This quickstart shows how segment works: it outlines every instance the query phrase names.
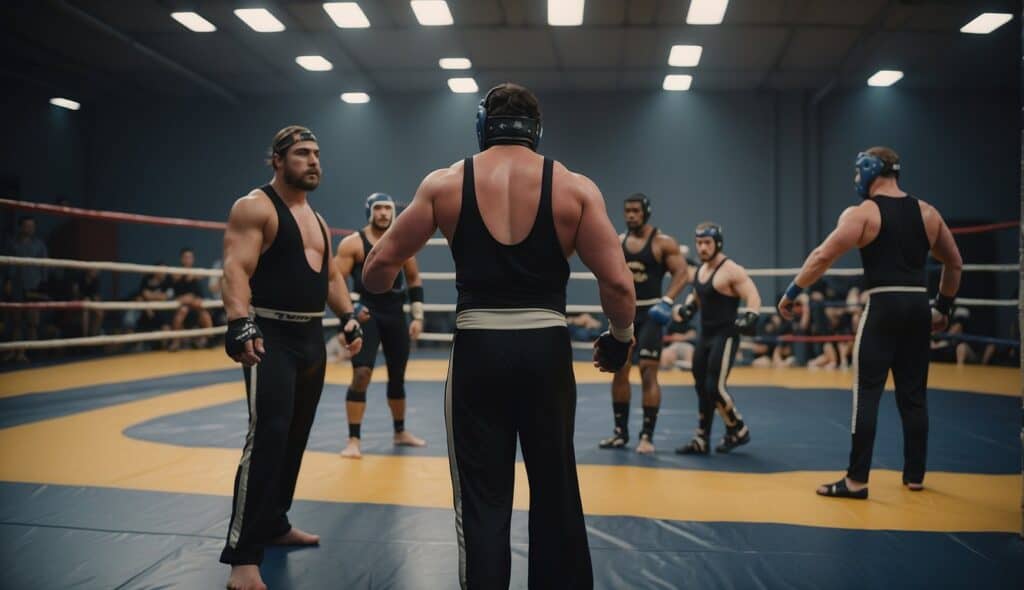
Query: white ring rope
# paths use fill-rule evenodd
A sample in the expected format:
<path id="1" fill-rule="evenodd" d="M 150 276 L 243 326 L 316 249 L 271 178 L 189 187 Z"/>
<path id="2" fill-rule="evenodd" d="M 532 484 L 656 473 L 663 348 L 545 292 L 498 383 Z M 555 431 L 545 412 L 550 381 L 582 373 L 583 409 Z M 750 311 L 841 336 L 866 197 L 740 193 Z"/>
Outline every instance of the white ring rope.
<path id="1" fill-rule="evenodd" d="M 80 269 L 84 270 L 89 269 L 146 274 L 162 273 L 172 275 L 187 275 L 209 277 L 219 277 L 223 275 L 223 269 L 212 269 L 177 267 L 115 262 L 87 261 L 64 259 L 0 256 L 0 265 L 23 266 L 36 266 Z"/>

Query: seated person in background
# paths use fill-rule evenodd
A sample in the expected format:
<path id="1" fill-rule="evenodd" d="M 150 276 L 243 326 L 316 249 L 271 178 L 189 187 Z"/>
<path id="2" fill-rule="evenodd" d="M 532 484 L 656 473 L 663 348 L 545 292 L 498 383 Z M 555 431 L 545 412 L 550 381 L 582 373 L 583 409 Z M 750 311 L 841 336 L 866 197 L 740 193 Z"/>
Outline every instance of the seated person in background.
<path id="1" fill-rule="evenodd" d="M 777 314 L 767 314 L 762 317 L 758 328 L 757 335 L 766 339 L 762 342 L 754 342 L 753 347 L 754 359 L 751 365 L 757 367 L 782 367 L 791 366 L 795 361 L 792 349 L 792 343 L 780 341 L 774 339 L 784 335 L 793 333 L 794 321 L 785 320 Z"/>
<path id="2" fill-rule="evenodd" d="M 691 370 L 697 332 L 691 320 L 681 323 L 673 320 L 667 327 L 666 342 L 661 352 L 659 369 L 664 370 L 674 368 L 685 370 Z"/>
<path id="3" fill-rule="evenodd" d="M 567 315 L 567 324 L 571 340 L 591 342 L 599 337 L 603 329 L 601 322 L 588 313 Z"/>
<path id="4" fill-rule="evenodd" d="M 970 344 L 964 341 L 949 338 L 937 339 L 933 337 L 931 344 L 931 361 L 951 363 L 955 361 L 959 366 L 969 362 L 977 362 L 979 357 Z M 964 334 L 970 317 L 970 311 L 964 307 L 956 307 L 951 317 L 949 325 L 945 332 L 951 335 Z"/>
<path id="5" fill-rule="evenodd" d="M 203 328 L 213 327 L 212 317 L 208 310 L 202 307 L 204 292 L 199 278 L 192 275 L 182 275 L 174 278 L 172 285 L 174 299 L 180 304 L 172 321 L 172 330 L 184 330 L 187 324 L 193 327 L 196 323 Z M 188 247 L 181 249 L 180 258 L 180 266 L 187 268 L 193 268 L 195 261 L 194 251 Z M 206 348 L 208 337 L 199 337 L 195 342 L 196 348 Z M 181 345 L 181 339 L 174 339 L 168 349 L 173 352 L 178 350 Z"/>
<path id="6" fill-rule="evenodd" d="M 95 269 L 87 269 L 83 274 L 78 284 L 78 299 L 85 301 L 101 301 L 100 288 L 99 271 Z M 86 336 L 92 336 L 99 335 L 102 329 L 105 313 L 103 309 L 93 309 L 83 313 L 83 334 Z"/>
<path id="7" fill-rule="evenodd" d="M 139 291 L 135 298 L 139 301 L 152 302 L 169 301 L 173 295 L 172 282 L 165 273 L 155 273 L 145 276 L 142 280 Z M 166 311 L 145 309 L 138 312 L 138 316 L 133 325 L 133 329 L 138 332 L 150 332 L 160 330 L 166 331 L 170 330 L 170 314 Z M 167 342 L 157 342 L 154 347 L 161 348 L 166 347 Z M 159 261 L 156 265 L 163 266 L 165 262 Z"/>

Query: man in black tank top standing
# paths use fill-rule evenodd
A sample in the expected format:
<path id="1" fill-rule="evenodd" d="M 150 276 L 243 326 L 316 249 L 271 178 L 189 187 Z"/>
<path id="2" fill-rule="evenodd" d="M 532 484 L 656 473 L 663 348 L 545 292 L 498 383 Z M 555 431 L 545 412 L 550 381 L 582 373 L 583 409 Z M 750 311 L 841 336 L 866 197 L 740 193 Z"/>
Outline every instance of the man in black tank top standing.
<path id="1" fill-rule="evenodd" d="M 287 514 L 292 502 L 299 469 L 324 383 L 326 356 L 321 321 L 326 303 L 341 319 L 339 338 L 344 337 L 350 352 L 357 353 L 362 343 L 360 324 L 352 317 L 353 307 L 345 282 L 332 260 L 326 222 L 308 205 L 307 197 L 320 183 L 319 149 L 315 136 L 305 127 L 289 126 L 278 132 L 272 144 L 270 162 L 275 174 L 270 183 L 237 200 L 231 209 L 224 240 L 224 274 L 222 296 L 229 323 L 224 345 L 229 356 L 243 365 L 249 412 L 249 427 L 235 480 L 233 506 L 225 546 L 219 560 L 233 566 L 227 587 L 232 590 L 265 590 L 259 571 L 265 545 L 316 545 L 320 538 L 291 526 Z M 250 318 L 250 304 L 256 318 Z"/>
<path id="2" fill-rule="evenodd" d="M 366 404 L 366 394 L 376 361 L 378 348 L 383 349 L 388 375 L 386 394 L 393 419 L 394 445 L 420 447 L 427 443 L 405 429 L 406 393 L 404 383 L 411 341 L 417 339 L 422 330 L 424 293 L 416 259 L 412 257 L 406 262 L 391 288 L 387 292 L 379 294 L 371 293 L 364 288 L 361 277 L 364 260 L 374 244 L 391 226 L 397 213 L 396 204 L 391 196 L 383 193 L 373 193 L 366 200 L 365 208 L 368 224 L 359 231 L 344 238 L 339 245 L 336 259 L 339 270 L 346 279 L 351 275 L 353 282 L 353 291 L 359 294 L 359 300 L 355 307 L 357 319 L 363 324 L 364 338 L 361 351 L 351 359 L 353 370 L 352 380 L 346 396 L 346 408 L 349 432 L 348 443 L 340 455 L 347 458 L 361 458 L 361 426 Z M 412 321 L 407 323 L 404 308 L 408 296 Z"/>
<path id="3" fill-rule="evenodd" d="M 677 241 L 650 224 L 652 209 L 650 200 L 645 194 L 635 193 L 624 200 L 624 213 L 627 232 L 619 236 L 626 261 L 632 273 L 637 299 L 637 310 L 634 323 L 637 341 L 632 360 L 613 376 L 611 391 L 614 421 L 614 429 L 611 436 L 600 441 L 599 447 L 605 449 L 624 449 L 629 441 L 628 420 L 631 396 L 629 377 L 632 362 L 637 364 L 641 375 L 643 421 L 636 452 L 642 454 L 654 454 L 653 436 L 661 400 L 661 391 L 658 376 L 665 327 L 671 322 L 671 306 L 686 284 L 689 276 L 687 264 Z M 662 283 L 666 273 L 671 273 L 671 281 L 667 290 L 662 295 Z"/>
<path id="4" fill-rule="evenodd" d="M 861 314 L 853 349 L 853 391 L 852 448 L 846 477 L 818 488 L 818 495 L 866 499 L 879 404 L 888 373 L 891 369 L 904 433 L 903 484 L 911 491 L 922 491 L 926 466 L 928 423 L 926 396 L 931 331 L 944 329 L 959 286 L 962 262 L 955 240 L 936 208 L 907 194 L 897 184 L 901 164 L 895 151 L 885 147 L 874 147 L 857 155 L 855 185 L 863 202 L 842 212 L 835 229 L 811 254 L 777 306 L 782 317 L 791 319 L 793 302 L 802 289 L 815 283 L 838 258 L 854 247 L 860 248 L 868 303 Z M 933 306 L 929 307 L 926 264 L 929 252 L 943 264 L 938 293 Z"/>
<path id="5" fill-rule="evenodd" d="M 723 251 L 724 237 L 722 227 L 715 223 L 705 222 L 697 226 L 695 236 L 697 252 L 703 264 L 698 268 L 694 281 L 694 288 L 684 305 L 675 306 L 675 317 L 680 322 L 687 321 L 700 310 L 700 333 L 693 356 L 692 368 L 698 400 L 698 426 L 692 441 L 676 449 L 677 454 L 690 455 L 707 455 L 710 451 L 710 439 L 714 413 L 718 412 L 726 426 L 726 432 L 715 450 L 719 453 L 726 453 L 750 441 L 750 432 L 726 387 L 726 382 L 738 351 L 740 334 L 753 335 L 756 328 L 761 299 L 755 285 L 743 267 L 726 257 Z M 739 314 L 739 302 L 745 300 L 748 309 Z"/>
<path id="6" fill-rule="evenodd" d="M 462 589 L 508 588 L 510 575 L 510 533 L 517 437 L 529 478 L 529 588 L 592 589 L 593 577 L 577 477 L 573 441 L 576 395 L 571 346 L 565 316 L 568 259 L 575 250 L 597 277 L 602 305 L 612 325 L 595 343 L 595 365 L 604 371 L 617 371 L 626 361 L 632 340 L 635 297 L 631 277 L 599 190 L 589 179 L 535 153 L 541 134 L 539 105 L 535 96 L 523 87 L 508 83 L 493 88 L 479 104 L 477 127 L 481 153 L 426 176 L 412 202 L 368 255 L 363 272 L 364 286 L 371 292 L 387 292 L 407 259 L 418 251 L 439 227 L 449 242 L 455 263 L 458 293 L 457 318 L 445 396 L 449 451 L 459 549 L 459 579 Z"/>

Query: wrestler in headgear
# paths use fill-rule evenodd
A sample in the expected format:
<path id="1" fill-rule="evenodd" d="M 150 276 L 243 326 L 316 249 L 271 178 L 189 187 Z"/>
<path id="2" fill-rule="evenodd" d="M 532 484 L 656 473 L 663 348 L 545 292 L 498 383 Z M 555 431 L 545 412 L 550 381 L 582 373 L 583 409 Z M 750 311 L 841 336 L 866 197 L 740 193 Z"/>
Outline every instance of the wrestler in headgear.
<path id="1" fill-rule="evenodd" d="M 346 279 L 351 276 L 353 282 L 352 290 L 360 296 L 356 306 L 356 316 L 363 324 L 364 340 L 362 350 L 352 358 L 353 376 L 346 395 L 346 412 L 348 419 L 348 441 L 341 455 L 347 458 L 361 458 L 361 426 L 366 404 L 366 396 L 379 349 L 383 350 L 388 376 L 386 394 L 393 421 L 394 445 L 420 447 L 426 445 L 425 441 L 406 430 L 405 419 L 406 402 L 405 375 L 411 344 L 422 333 L 424 292 L 415 256 L 408 259 L 389 290 L 380 294 L 367 291 L 362 282 L 362 270 L 365 259 L 372 247 L 391 226 L 398 212 L 395 201 L 390 195 L 377 192 L 367 197 L 363 211 L 368 223 L 357 232 L 343 238 L 339 244 L 336 259 L 339 270 Z M 409 302 L 411 321 L 407 321 L 404 305 Z"/>

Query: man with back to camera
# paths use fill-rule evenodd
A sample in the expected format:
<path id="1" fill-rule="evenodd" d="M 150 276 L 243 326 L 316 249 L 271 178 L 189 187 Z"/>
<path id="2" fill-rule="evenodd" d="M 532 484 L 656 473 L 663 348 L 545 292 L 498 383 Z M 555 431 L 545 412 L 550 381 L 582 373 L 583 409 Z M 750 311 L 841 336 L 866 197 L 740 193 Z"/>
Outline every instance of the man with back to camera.
<path id="1" fill-rule="evenodd" d="M 373 193 L 366 199 L 365 212 L 368 222 L 361 230 L 344 238 L 339 244 L 336 260 L 339 270 L 345 278 L 352 277 L 353 289 L 360 297 L 356 306 L 356 316 L 363 323 L 364 339 L 362 350 L 351 359 L 353 370 L 352 380 L 346 396 L 346 412 L 348 419 L 349 436 L 347 444 L 341 455 L 347 458 L 361 458 L 361 426 L 366 404 L 366 392 L 371 380 L 379 347 L 383 349 L 388 375 L 386 394 L 393 420 L 394 444 L 400 446 L 422 447 L 427 443 L 405 429 L 406 392 L 404 383 L 411 341 L 416 340 L 422 331 L 424 291 L 415 257 L 408 259 L 389 290 L 382 294 L 371 293 L 364 288 L 361 275 L 364 261 L 371 248 L 392 225 L 397 214 L 396 204 L 391 196 L 383 193 Z M 408 297 L 412 321 L 407 322 L 403 307 Z"/>
<path id="2" fill-rule="evenodd" d="M 642 384 L 642 401 L 643 421 L 636 452 L 642 454 L 651 454 L 655 451 L 653 437 L 661 401 L 661 391 L 658 376 L 665 327 L 671 322 L 671 306 L 688 281 L 689 274 L 686 260 L 677 241 L 649 224 L 652 208 L 650 198 L 637 192 L 624 200 L 624 213 L 627 231 L 619 236 L 626 261 L 632 273 L 637 297 L 637 310 L 634 323 L 638 341 L 633 353 L 633 362 L 638 363 Z M 613 376 L 611 391 L 614 421 L 613 434 L 599 443 L 601 449 L 624 449 L 629 441 L 628 423 L 631 395 L 630 374 L 631 362 L 628 363 Z M 671 273 L 670 285 L 662 297 L 662 283 L 665 273 Z"/>
<path id="3" fill-rule="evenodd" d="M 715 451 L 724 454 L 750 441 L 750 432 L 725 386 L 739 347 L 740 334 L 753 335 L 756 330 L 761 299 L 756 287 L 744 268 L 728 258 L 723 252 L 724 234 L 721 225 L 706 221 L 697 226 L 695 232 L 696 247 L 702 263 L 695 275 L 693 291 L 684 305 L 675 306 L 674 313 L 679 322 L 686 322 L 700 310 L 700 333 L 693 356 L 692 369 L 698 400 L 698 426 L 692 441 L 676 449 L 676 453 L 684 455 L 707 455 L 710 451 L 711 429 L 716 409 L 726 426 L 726 432 Z M 739 314 L 739 301 L 744 300 L 748 309 Z"/>
<path id="4" fill-rule="evenodd" d="M 317 138 L 305 127 L 289 126 L 275 134 L 269 162 L 275 173 L 270 183 L 237 200 L 231 210 L 224 239 L 224 278 L 222 296 L 229 321 L 224 346 L 229 357 L 243 364 L 249 411 L 249 427 L 235 480 L 233 507 L 226 543 L 219 560 L 233 566 L 227 586 L 230 590 L 265 590 L 259 571 L 265 545 L 317 545 L 319 537 L 293 527 L 286 516 L 291 505 L 300 465 L 324 383 L 326 357 L 321 321 L 326 303 L 341 320 L 339 334 L 353 354 L 360 350 L 362 335 L 345 282 L 332 261 L 327 223 L 308 204 L 308 194 L 319 186 L 321 171 Z M 250 303 L 256 319 L 249 318 Z"/>
<path id="5" fill-rule="evenodd" d="M 809 256 L 777 305 L 782 317 L 793 318 L 793 302 L 804 288 L 816 282 L 837 259 L 856 246 L 860 251 L 864 273 L 864 289 L 868 299 L 859 321 L 853 349 L 853 390 L 852 445 L 847 476 L 834 483 L 820 486 L 816 491 L 821 496 L 866 499 L 880 399 L 888 373 L 892 369 L 897 404 L 902 422 L 904 438 L 903 484 L 911 491 L 922 491 L 926 466 L 928 423 L 926 396 L 931 332 L 945 329 L 960 282 L 962 262 L 955 240 L 936 207 L 910 196 L 899 187 L 900 161 L 898 154 L 888 147 L 873 147 L 857 155 L 854 183 L 862 202 L 843 211 L 834 230 Z M 929 252 L 943 265 L 935 304 L 929 305 L 926 264 Z"/>
<path id="6" fill-rule="evenodd" d="M 508 588 L 510 575 L 510 532 L 517 434 L 528 474 L 530 491 L 529 588 L 592 589 L 593 578 L 576 471 L 573 441 L 576 395 L 571 345 L 565 317 L 568 259 L 575 250 L 596 276 L 603 308 L 611 327 L 595 341 L 594 364 L 603 371 L 614 372 L 625 364 L 632 341 L 635 298 L 632 280 L 598 187 L 590 180 L 535 152 L 542 132 L 538 99 L 524 87 L 506 82 L 491 89 L 479 104 L 477 116 L 478 154 L 427 175 L 409 206 L 368 255 L 362 276 L 367 289 L 378 293 L 389 289 L 406 260 L 417 252 L 439 227 L 448 241 L 455 261 L 458 296 L 456 327 L 446 387 L 446 417 L 459 549 L 459 575 L 461 588 Z"/>

